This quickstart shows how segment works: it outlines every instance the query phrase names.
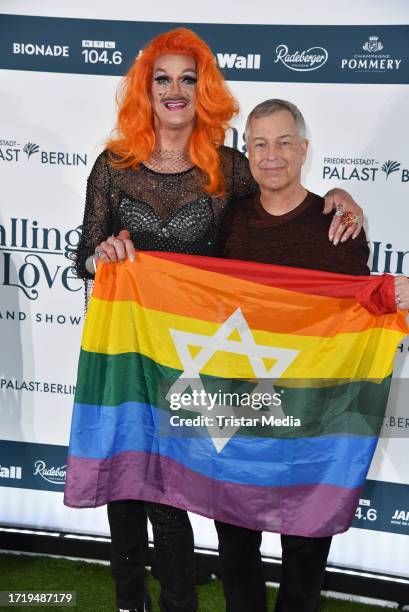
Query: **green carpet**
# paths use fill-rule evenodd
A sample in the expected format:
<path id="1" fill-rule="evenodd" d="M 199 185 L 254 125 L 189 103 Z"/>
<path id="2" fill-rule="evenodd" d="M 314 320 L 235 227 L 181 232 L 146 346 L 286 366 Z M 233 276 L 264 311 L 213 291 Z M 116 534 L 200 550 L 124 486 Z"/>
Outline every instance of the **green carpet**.
<path id="1" fill-rule="evenodd" d="M 46 591 L 76 591 L 77 603 L 75 608 L 62 607 L 14 606 L 9 608 L 29 611 L 50 610 L 72 610 L 76 612 L 115 612 L 116 608 L 113 591 L 113 586 L 109 567 L 96 564 L 43 557 L 33 557 L 1 554 L 0 559 L 0 591 L 23 590 Z M 224 602 L 220 581 L 214 580 L 209 584 L 199 587 L 198 591 L 200 612 L 224 612 Z M 382 608 L 336 600 L 323 600 L 319 612 L 379 612 Z M 157 581 L 149 577 L 149 588 L 155 603 L 153 612 L 159 612 L 159 608 L 156 604 L 158 597 L 159 589 Z M 271 612 L 276 593 L 275 589 L 269 589 L 269 612 Z"/>

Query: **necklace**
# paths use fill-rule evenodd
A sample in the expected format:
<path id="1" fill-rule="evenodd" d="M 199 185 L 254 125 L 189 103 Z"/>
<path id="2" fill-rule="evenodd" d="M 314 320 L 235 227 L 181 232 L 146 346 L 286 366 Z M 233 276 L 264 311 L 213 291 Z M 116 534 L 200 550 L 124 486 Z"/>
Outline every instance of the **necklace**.
<path id="1" fill-rule="evenodd" d="M 184 148 L 180 150 L 155 150 L 147 161 L 143 164 L 155 172 L 166 173 L 175 173 L 182 172 L 191 168 L 193 165 L 188 153 Z"/>

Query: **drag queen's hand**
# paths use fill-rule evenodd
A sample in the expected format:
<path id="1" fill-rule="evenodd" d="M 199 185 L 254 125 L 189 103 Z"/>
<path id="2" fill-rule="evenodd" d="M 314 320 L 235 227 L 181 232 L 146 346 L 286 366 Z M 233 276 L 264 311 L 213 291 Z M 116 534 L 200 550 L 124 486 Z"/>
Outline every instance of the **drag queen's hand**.
<path id="1" fill-rule="evenodd" d="M 101 261 L 105 263 L 124 261 L 127 257 L 131 261 L 135 261 L 135 248 L 129 234 L 128 230 L 121 230 L 117 236 L 110 236 L 109 238 L 98 245 L 95 250 L 95 260 L 97 265 Z"/>

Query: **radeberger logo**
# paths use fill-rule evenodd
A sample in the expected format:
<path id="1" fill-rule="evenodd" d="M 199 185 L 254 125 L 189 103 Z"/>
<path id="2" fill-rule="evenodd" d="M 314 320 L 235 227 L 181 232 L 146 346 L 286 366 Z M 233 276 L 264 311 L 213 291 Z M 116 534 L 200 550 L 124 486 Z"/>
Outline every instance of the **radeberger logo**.
<path id="1" fill-rule="evenodd" d="M 327 61 L 328 57 L 328 53 L 326 49 L 322 47 L 312 47 L 306 50 L 300 51 L 289 51 L 287 44 L 280 44 L 275 48 L 276 57 L 273 62 L 276 63 L 280 62 L 287 68 L 294 71 L 304 72 L 316 70 L 322 67 Z"/>
<path id="2" fill-rule="evenodd" d="M 37 460 L 34 464 L 34 476 L 39 476 L 49 483 L 56 484 L 64 484 L 66 477 L 66 471 L 67 465 L 57 467 L 53 467 L 47 468 L 46 463 L 42 460 Z"/>
<path id="3" fill-rule="evenodd" d="M 17 288 L 30 300 L 37 300 L 40 288 L 45 286 L 50 289 L 59 284 L 69 291 L 78 291 L 81 287 L 81 282 L 74 273 L 72 260 L 81 236 L 82 226 L 64 231 L 55 227 L 41 227 L 38 221 L 25 218 L 11 218 L 8 224 L 0 225 L 0 285 Z"/>

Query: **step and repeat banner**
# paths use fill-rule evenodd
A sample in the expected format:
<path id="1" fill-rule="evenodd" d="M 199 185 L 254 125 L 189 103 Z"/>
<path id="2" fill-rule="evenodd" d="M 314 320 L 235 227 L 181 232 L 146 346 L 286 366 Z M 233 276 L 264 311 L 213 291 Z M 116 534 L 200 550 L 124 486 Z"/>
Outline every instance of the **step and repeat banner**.
<path id="1" fill-rule="evenodd" d="M 307 120 L 310 150 L 304 173 L 304 185 L 319 195 L 336 186 L 346 188 L 365 209 L 373 273 L 409 274 L 408 211 L 409 183 L 409 124 L 406 117 L 409 100 L 409 25 L 258 25 L 144 21 L 142 8 L 137 20 L 119 21 L 4 14 L 0 16 L 1 123 L 0 142 L 1 202 L 0 219 L 0 523 L 96 534 L 109 534 L 104 508 L 76 511 L 62 506 L 68 437 L 84 311 L 84 291 L 72 268 L 72 255 L 80 238 L 87 175 L 115 122 L 115 92 L 120 79 L 146 42 L 160 33 L 180 25 L 191 27 L 209 43 L 219 64 L 242 110 L 229 133 L 227 143 L 245 152 L 243 130 L 246 117 L 254 105 L 271 96 L 288 99 L 298 105 Z M 409 376 L 408 339 L 397 348 L 395 377 L 403 382 L 394 386 L 384 429 L 352 529 L 334 540 L 329 561 L 335 564 L 408 577 L 409 493 L 408 447 L 409 413 L 403 380 Z M 216 535 L 211 521 L 192 516 L 197 545 L 216 548 Z M 262 552 L 267 556 L 280 556 L 279 536 L 266 533 Z"/>

